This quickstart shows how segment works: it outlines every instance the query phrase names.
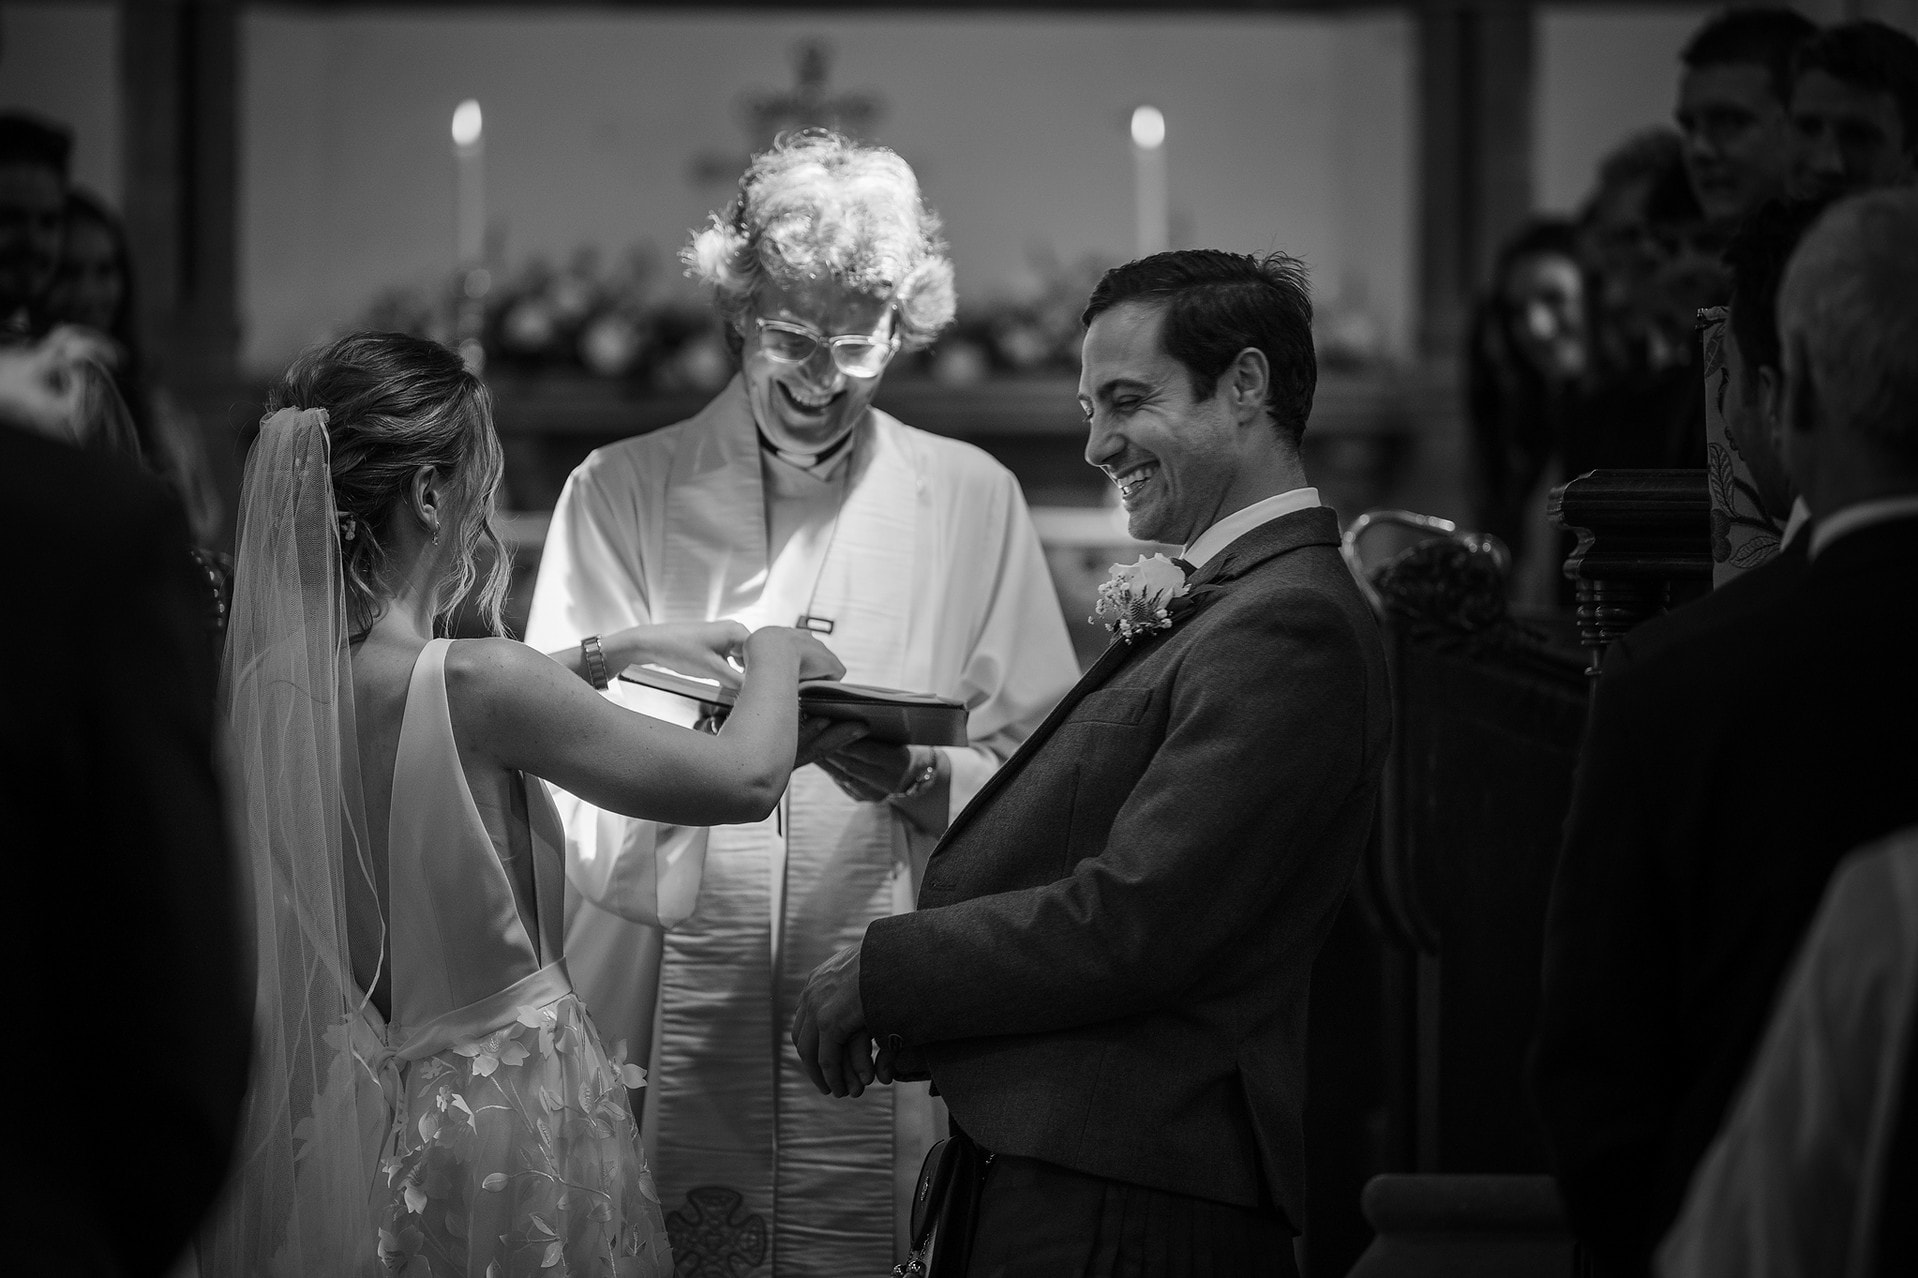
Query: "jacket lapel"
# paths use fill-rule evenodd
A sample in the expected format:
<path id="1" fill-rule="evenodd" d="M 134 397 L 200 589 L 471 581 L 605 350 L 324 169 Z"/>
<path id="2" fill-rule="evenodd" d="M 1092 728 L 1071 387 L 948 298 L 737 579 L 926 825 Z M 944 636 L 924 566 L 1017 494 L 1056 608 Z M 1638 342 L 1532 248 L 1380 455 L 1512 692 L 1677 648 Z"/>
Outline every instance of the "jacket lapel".
<path id="1" fill-rule="evenodd" d="M 1031 755 L 1037 751 L 1058 725 L 1084 697 L 1102 685 L 1133 653 L 1138 646 L 1115 637 L 1081 678 L 1065 695 L 1008 760 L 989 777 L 972 799 L 949 824 L 932 855 L 936 855 L 962 828 L 976 811 L 1005 785 Z"/>
<path id="2" fill-rule="evenodd" d="M 1324 506 L 1291 513 L 1253 529 L 1223 549 L 1196 572 L 1187 582 L 1187 595 L 1215 592 L 1264 562 L 1304 545 L 1323 544 L 1335 547 L 1340 543 L 1336 512 Z M 1135 644 L 1116 638 L 1007 761 L 988 779 L 971 801 L 953 818 L 932 855 L 936 857 L 964 828 L 975 814 L 1022 769 L 1026 760 L 1041 748 L 1060 722 L 1086 697 L 1113 676 L 1130 657 L 1160 636 L 1154 636 Z"/>

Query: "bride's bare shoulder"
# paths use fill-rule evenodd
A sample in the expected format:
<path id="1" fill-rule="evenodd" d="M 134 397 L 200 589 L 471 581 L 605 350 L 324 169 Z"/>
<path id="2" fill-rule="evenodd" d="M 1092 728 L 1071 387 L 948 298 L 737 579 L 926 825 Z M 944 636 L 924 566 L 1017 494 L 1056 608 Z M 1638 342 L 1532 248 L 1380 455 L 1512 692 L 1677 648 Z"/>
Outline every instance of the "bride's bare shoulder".
<path id="1" fill-rule="evenodd" d="M 550 697 L 554 691 L 570 682 L 580 682 L 556 662 L 539 651 L 517 641 L 505 638 L 476 638 L 455 641 L 448 649 L 445 666 L 449 699 L 479 708 L 480 703 L 513 702 L 529 696 Z"/>

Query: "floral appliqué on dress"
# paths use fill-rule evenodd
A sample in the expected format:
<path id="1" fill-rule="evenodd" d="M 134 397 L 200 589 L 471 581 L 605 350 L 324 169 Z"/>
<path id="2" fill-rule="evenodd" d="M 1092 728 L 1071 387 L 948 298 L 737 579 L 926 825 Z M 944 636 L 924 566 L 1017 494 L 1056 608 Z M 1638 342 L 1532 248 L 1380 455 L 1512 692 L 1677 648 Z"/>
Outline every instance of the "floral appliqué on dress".
<path id="1" fill-rule="evenodd" d="M 658 1195 L 648 1172 L 630 1155 L 638 1140 L 626 1088 L 644 1086 L 645 1071 L 624 1059 L 624 1044 L 603 1054 L 576 997 L 569 995 L 545 1007 L 522 1006 L 513 1022 L 483 1037 L 411 1063 L 396 1113 L 392 1151 L 379 1168 L 379 1259 L 386 1272 L 406 1278 L 560 1278 L 621 1278 L 668 1273 Z"/>

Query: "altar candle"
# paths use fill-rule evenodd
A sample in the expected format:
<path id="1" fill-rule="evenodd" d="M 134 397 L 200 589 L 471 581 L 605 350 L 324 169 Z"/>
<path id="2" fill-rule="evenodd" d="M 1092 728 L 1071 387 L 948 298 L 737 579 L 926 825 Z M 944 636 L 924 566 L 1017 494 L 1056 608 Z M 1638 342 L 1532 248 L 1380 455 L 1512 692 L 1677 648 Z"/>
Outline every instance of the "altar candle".
<path id="1" fill-rule="evenodd" d="M 452 116 L 451 129 L 457 168 L 456 220 L 456 245 L 459 264 L 464 267 L 478 267 L 483 255 L 485 224 L 482 117 L 480 103 L 469 98 L 458 105 Z"/>
<path id="2" fill-rule="evenodd" d="M 1140 258 L 1169 248 L 1169 193 L 1165 148 L 1166 125 L 1163 113 L 1154 106 L 1140 106 L 1133 112 L 1131 120 L 1135 176 L 1136 250 Z"/>

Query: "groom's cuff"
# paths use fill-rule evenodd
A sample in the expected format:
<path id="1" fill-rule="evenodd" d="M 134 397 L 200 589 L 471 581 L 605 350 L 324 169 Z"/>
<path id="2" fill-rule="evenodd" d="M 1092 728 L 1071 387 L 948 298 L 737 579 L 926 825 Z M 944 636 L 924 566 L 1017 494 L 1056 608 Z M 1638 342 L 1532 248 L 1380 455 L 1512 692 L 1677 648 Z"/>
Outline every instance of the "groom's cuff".
<path id="1" fill-rule="evenodd" d="M 914 1032 L 913 999 L 909 990 L 903 988 L 911 965 L 905 958 L 911 953 L 912 913 L 878 918 L 868 925 L 860 950 L 860 998 L 868 1032 L 876 1039 L 895 1034 L 908 1043 L 922 1037 Z"/>

